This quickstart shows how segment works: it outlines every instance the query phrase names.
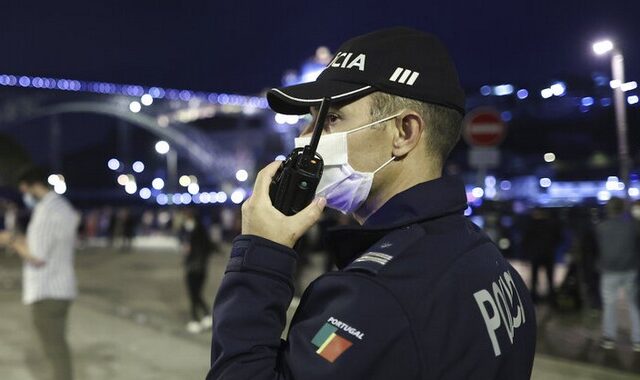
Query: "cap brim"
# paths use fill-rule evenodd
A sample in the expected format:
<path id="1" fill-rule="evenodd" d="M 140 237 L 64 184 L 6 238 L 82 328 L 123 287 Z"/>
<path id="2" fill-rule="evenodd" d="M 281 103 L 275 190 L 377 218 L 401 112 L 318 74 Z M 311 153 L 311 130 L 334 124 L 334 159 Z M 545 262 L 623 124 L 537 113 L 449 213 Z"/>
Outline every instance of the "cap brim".
<path id="1" fill-rule="evenodd" d="M 354 100 L 376 91 L 372 86 L 368 85 L 327 80 L 323 80 L 286 87 L 278 88 L 274 88 L 268 91 L 267 98 L 269 105 L 274 111 L 284 114 L 300 115 L 308 113 L 311 106 L 318 106 L 325 97 L 329 97 L 333 101 L 341 102 L 345 101 Z"/>

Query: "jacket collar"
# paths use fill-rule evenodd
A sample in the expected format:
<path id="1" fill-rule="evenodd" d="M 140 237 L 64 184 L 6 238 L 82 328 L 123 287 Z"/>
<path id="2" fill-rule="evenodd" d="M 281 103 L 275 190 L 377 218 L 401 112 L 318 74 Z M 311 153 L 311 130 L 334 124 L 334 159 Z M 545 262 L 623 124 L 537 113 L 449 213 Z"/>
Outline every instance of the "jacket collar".
<path id="1" fill-rule="evenodd" d="M 442 177 L 437 179 L 421 183 L 395 195 L 378 210 L 366 220 L 362 226 L 351 226 L 336 228 L 329 231 L 329 240 L 334 247 L 334 254 L 338 268 L 342 268 L 347 265 L 361 253 L 391 231 L 402 227 L 435 219 L 452 214 L 462 214 L 467 207 L 467 202 L 464 184 L 461 180 L 455 177 Z"/>

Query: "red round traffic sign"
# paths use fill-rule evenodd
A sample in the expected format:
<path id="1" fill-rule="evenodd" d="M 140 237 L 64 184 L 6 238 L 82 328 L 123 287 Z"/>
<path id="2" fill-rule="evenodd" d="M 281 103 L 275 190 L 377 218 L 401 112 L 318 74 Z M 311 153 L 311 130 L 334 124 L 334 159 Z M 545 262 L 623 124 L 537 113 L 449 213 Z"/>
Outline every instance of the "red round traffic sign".
<path id="1" fill-rule="evenodd" d="M 472 146 L 491 147 L 496 146 L 501 143 L 506 135 L 506 125 L 497 111 L 491 108 L 477 108 L 467 114 L 463 122 L 463 136 L 466 142 Z"/>

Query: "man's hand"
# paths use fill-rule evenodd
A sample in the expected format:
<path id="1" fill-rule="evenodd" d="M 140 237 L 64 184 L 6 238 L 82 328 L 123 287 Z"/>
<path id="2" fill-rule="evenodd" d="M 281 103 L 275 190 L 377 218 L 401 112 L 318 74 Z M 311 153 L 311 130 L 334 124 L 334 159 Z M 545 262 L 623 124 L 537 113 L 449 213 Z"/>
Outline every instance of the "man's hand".
<path id="1" fill-rule="evenodd" d="M 14 252 L 18 254 L 25 262 L 35 267 L 41 267 L 45 265 L 46 261 L 31 255 L 28 249 L 26 241 L 23 235 L 14 235 L 7 231 L 0 231 L 0 247 L 6 246 L 6 247 L 10 248 L 10 252 Z"/>
<path id="2" fill-rule="evenodd" d="M 323 198 L 317 198 L 308 206 L 297 214 L 287 217 L 274 207 L 269 196 L 269 189 L 270 183 L 281 162 L 277 160 L 262 169 L 257 176 L 252 196 L 242 204 L 242 234 L 255 235 L 292 248 L 299 238 L 320 219 L 327 201 Z"/>

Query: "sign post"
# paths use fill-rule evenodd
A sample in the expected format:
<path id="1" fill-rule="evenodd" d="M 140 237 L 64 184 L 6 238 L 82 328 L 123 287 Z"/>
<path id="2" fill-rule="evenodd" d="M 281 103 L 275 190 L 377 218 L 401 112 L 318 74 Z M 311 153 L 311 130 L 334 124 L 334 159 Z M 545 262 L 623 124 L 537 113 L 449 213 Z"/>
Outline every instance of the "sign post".
<path id="1" fill-rule="evenodd" d="M 468 154 L 469 165 L 474 168 L 478 169 L 478 186 L 483 186 L 487 170 L 498 167 L 500 163 L 500 150 L 496 147 L 505 139 L 507 127 L 499 112 L 492 108 L 484 107 L 474 109 L 468 113 L 463 122 L 463 138 L 470 146 Z"/>

